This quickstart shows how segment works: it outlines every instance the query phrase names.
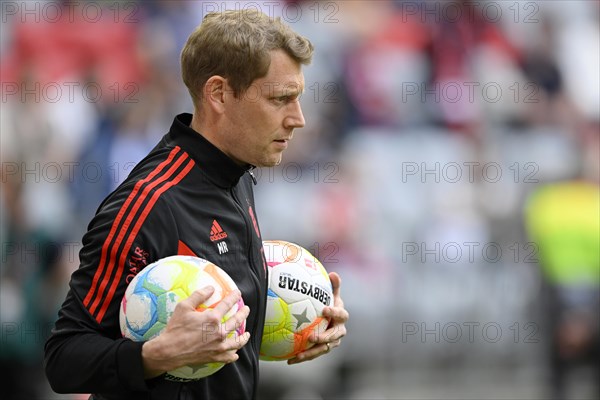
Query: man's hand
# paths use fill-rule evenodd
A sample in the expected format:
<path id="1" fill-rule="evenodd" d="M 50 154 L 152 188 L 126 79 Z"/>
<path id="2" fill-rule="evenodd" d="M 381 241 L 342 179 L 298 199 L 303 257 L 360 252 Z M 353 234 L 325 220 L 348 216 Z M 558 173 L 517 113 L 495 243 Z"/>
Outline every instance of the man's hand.
<path id="1" fill-rule="evenodd" d="M 142 350 L 145 378 L 149 379 L 185 365 L 215 362 L 230 363 L 235 361 L 240 357 L 235 353 L 247 343 L 250 337 L 250 332 L 245 332 L 241 337 L 227 336 L 242 324 L 249 314 L 249 308 L 245 306 L 224 323 L 221 323 L 223 316 L 241 299 L 241 293 L 237 290 L 229 294 L 213 309 L 198 312 L 196 308 L 210 297 L 214 291 L 214 287 L 206 287 L 192 293 L 188 298 L 177 304 L 173 313 L 164 330 L 160 335 L 144 344 Z"/>
<path id="2" fill-rule="evenodd" d="M 327 353 L 332 349 L 339 346 L 341 342 L 341 338 L 346 335 L 346 329 L 345 324 L 350 315 L 344 307 L 344 303 L 340 296 L 341 278 L 337 273 L 333 272 L 329 274 L 333 289 L 334 307 L 325 307 L 323 310 L 323 316 L 329 318 L 330 322 L 326 330 L 321 333 L 315 333 L 308 339 L 316 344 L 309 349 L 300 353 L 294 358 L 287 361 L 289 365 L 311 360 L 322 355 Z"/>

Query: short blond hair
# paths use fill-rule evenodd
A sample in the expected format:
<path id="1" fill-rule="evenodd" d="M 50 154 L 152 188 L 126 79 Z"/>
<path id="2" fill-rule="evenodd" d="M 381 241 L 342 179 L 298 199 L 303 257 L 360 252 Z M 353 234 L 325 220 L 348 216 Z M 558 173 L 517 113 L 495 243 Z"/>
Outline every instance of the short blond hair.
<path id="1" fill-rule="evenodd" d="M 205 16 L 202 22 L 189 37 L 181 53 L 182 78 L 190 93 L 195 105 L 201 100 L 203 87 L 211 76 L 218 75 L 227 79 L 236 97 L 245 92 L 255 79 L 266 76 L 271 62 L 270 51 L 282 49 L 294 60 L 300 64 L 307 65 L 311 63 L 314 47 L 309 40 L 295 32 L 279 18 L 271 18 L 254 8 L 246 10 L 232 10 L 210 13 Z"/>

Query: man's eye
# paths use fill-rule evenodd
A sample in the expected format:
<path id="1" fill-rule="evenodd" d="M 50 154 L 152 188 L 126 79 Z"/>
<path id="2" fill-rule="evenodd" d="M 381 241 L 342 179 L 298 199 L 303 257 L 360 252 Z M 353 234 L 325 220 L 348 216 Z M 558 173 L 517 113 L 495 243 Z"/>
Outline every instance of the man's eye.
<path id="1" fill-rule="evenodd" d="M 283 96 L 277 97 L 274 99 L 277 103 L 286 104 L 294 101 L 297 97 L 293 95 L 289 95 L 287 96 Z"/>

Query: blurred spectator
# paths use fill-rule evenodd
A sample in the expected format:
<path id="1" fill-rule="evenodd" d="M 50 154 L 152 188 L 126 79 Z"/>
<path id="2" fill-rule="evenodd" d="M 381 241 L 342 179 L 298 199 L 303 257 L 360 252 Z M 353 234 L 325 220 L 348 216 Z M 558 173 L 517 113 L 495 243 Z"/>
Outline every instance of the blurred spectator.
<path id="1" fill-rule="evenodd" d="M 459 17 L 455 21 L 451 14 L 446 14 L 441 18 L 429 15 L 427 21 L 431 31 L 431 38 L 429 49 L 431 60 L 431 70 L 430 83 L 436 93 L 434 108 L 437 112 L 433 118 L 452 129 L 477 135 L 485 117 L 481 114 L 492 100 L 487 100 L 484 92 L 484 102 L 472 101 L 467 88 L 473 83 L 477 84 L 477 93 L 488 84 L 497 84 L 501 87 L 507 87 L 503 83 L 508 80 L 518 66 L 520 55 L 497 24 L 482 12 L 483 4 L 466 0 L 452 0 L 457 8 L 456 13 Z M 455 96 L 451 90 L 453 85 L 461 89 L 460 96 Z M 487 70 L 492 70 L 491 75 Z"/>
<path id="2" fill-rule="evenodd" d="M 2 342 L 0 346 L 0 397 L 7 400 L 20 399 L 35 399 L 43 397 L 45 387 L 42 367 L 43 355 L 42 346 L 48 335 L 58 309 L 58 299 L 63 293 L 56 293 L 57 277 L 60 273 L 60 258 L 64 243 L 42 229 L 28 223 L 22 199 L 23 191 L 23 184 L 18 177 L 2 175 L 2 205 L 3 209 L 2 228 L 2 248 L 0 254 L 2 261 L 0 269 L 0 324 L 2 328 Z"/>
<path id="3" fill-rule="evenodd" d="M 424 22 L 418 18 L 392 9 L 389 15 L 383 18 L 378 29 L 367 36 L 350 52 L 346 69 L 346 83 L 351 101 L 357 112 L 353 123 L 360 125 L 395 127 L 423 122 L 423 113 L 421 95 L 422 83 L 426 80 L 429 65 L 425 56 L 425 49 L 430 39 L 430 34 Z"/>
<path id="4" fill-rule="evenodd" d="M 561 183 L 543 185 L 532 194 L 526 207 L 526 221 L 530 237 L 539 247 L 539 257 L 544 278 L 548 286 L 548 297 L 545 307 L 550 333 L 550 347 L 549 351 L 551 372 L 549 379 L 553 399 L 570 398 L 568 373 L 576 363 L 584 361 L 594 367 L 596 377 L 600 372 L 600 225 L 600 188 L 597 182 L 572 181 Z"/>
<path id="5" fill-rule="evenodd" d="M 102 5 L 101 11 L 96 11 L 100 19 L 85 16 L 80 2 L 63 1 L 57 3 L 61 10 L 57 12 L 58 19 L 43 15 L 42 11 L 31 13 L 24 7 L 20 14 L 12 16 L 13 41 L 3 61 L 3 81 L 15 82 L 24 76 L 36 77 L 33 83 L 44 87 L 49 84 L 69 82 L 91 82 L 99 85 L 101 92 L 114 94 L 128 83 L 139 81 L 143 75 L 143 69 L 137 52 L 139 24 L 134 23 L 137 19 L 116 18 L 110 4 Z M 37 10 L 42 10 L 38 3 Z"/>

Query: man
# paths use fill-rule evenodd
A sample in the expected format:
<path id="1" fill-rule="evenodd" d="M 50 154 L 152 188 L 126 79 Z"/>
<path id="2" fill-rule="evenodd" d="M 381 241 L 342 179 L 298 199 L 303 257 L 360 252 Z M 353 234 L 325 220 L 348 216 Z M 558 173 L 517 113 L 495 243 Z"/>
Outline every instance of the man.
<path id="1" fill-rule="evenodd" d="M 183 114 L 176 117 L 169 132 L 144 160 L 139 163 L 125 182 L 102 203 L 83 240 L 79 269 L 72 275 L 69 292 L 60 312 L 56 327 L 46 345 L 46 373 L 54 391 L 94 393 L 92 399 L 255 399 L 258 379 L 258 354 L 263 330 L 266 296 L 266 268 L 259 229 L 255 217 L 251 170 L 255 166 L 269 167 L 279 164 L 295 129 L 304 127 L 304 118 L 298 101 L 305 84 L 300 65 L 310 64 L 313 50 L 311 43 L 280 22 L 256 11 L 244 10 L 208 14 L 182 50 L 182 75 L 194 102 L 194 115 Z M 129 281 L 147 264 L 173 254 L 197 255 L 218 264 L 234 279 L 240 291 L 229 295 L 212 311 L 196 312 L 194 308 L 210 296 L 214 289 L 208 287 L 196 292 L 178 305 L 162 334 L 143 344 L 122 338 L 119 329 L 119 304 Z M 324 314 L 332 320 L 328 329 L 312 338 L 317 344 L 289 362 L 296 363 L 312 359 L 328 352 L 341 343 L 348 314 L 339 295 L 340 277 L 332 272 L 331 278 L 334 289 L 334 307 L 325 308 Z M 171 382 L 162 378 L 165 372 L 180 366 L 216 361 L 228 364 L 216 374 L 192 383 Z M 221 318 L 241 296 L 247 306 L 222 325 Z M 247 333 L 236 339 L 226 337 L 246 317 Z M 212 226 L 219 227 L 226 235 L 210 235 Z"/>

